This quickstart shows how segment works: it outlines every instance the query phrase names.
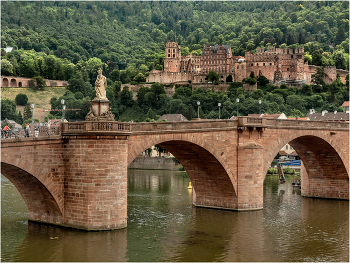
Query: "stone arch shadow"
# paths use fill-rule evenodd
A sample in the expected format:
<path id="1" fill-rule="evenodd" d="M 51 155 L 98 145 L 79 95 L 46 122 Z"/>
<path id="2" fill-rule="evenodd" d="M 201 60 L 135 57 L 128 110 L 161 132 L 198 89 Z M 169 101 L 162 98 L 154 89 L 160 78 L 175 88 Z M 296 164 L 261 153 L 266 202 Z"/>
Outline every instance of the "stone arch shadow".
<path id="1" fill-rule="evenodd" d="M 300 135 L 287 138 L 275 146 L 271 152 L 275 155 L 268 160 L 265 160 L 264 169 L 265 174 L 274 157 L 283 146 L 288 143 L 290 144 L 299 156 L 302 162 L 302 166 L 301 179 L 302 183 L 301 194 L 304 196 L 310 197 L 329 198 L 349 200 L 349 176 L 346 165 L 344 163 L 345 156 L 341 156 L 340 151 L 337 147 L 332 145 L 324 138 L 313 135 Z"/>
<path id="2" fill-rule="evenodd" d="M 147 144 L 143 144 L 143 148 L 134 149 L 133 153 L 129 156 L 128 165 L 142 152 L 148 148 L 156 144 L 162 147 L 173 154 L 185 169 L 193 185 L 193 204 L 197 206 L 222 209 L 237 210 L 236 178 L 232 176 L 232 174 L 220 157 L 216 156 L 216 154 L 207 149 L 210 147 L 201 146 L 199 143 L 181 139 L 174 139 L 172 140 L 147 140 Z"/>
<path id="3" fill-rule="evenodd" d="M 38 179 L 30 173 L 19 167 L 8 162 L 1 161 L 1 173 L 14 185 L 21 195 L 27 206 L 28 210 L 28 220 L 40 222 L 44 222 L 57 223 L 61 220 L 63 214 L 61 209 L 57 201 L 53 195 L 47 187 Z M 38 171 L 42 171 L 43 169 L 38 168 Z"/>

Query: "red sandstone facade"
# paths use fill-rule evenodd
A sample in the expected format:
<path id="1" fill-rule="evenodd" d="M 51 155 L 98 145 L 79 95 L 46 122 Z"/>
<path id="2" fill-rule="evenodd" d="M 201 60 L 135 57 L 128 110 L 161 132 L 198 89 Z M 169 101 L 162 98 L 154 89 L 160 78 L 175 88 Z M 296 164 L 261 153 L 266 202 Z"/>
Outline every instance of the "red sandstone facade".
<path id="1" fill-rule="evenodd" d="M 30 78 L 26 78 L 10 76 L 1 76 L 1 81 L 0 86 L 3 87 L 29 87 L 29 81 L 31 81 L 31 79 Z M 55 80 L 51 80 L 45 79 L 46 83 L 46 86 L 68 86 L 68 82 L 67 81 Z"/>
<path id="2" fill-rule="evenodd" d="M 164 71 L 152 70 L 147 78 L 147 82 L 172 83 L 186 83 L 190 80 L 193 84 L 200 83 L 207 83 L 206 76 L 210 70 L 217 72 L 221 83 L 226 83 L 226 79 L 230 74 L 234 82 L 242 82 L 243 79 L 249 76 L 252 70 L 256 76 L 264 75 L 271 83 L 278 85 L 284 83 L 288 86 L 302 86 L 303 83 L 310 84 L 312 74 L 316 73 L 316 66 L 310 65 L 304 62 L 304 48 L 290 49 L 284 49 L 272 47 L 268 47 L 266 51 L 262 48 L 258 48 L 254 55 L 250 51 L 246 51 L 245 58 L 232 56 L 231 45 L 208 46 L 203 48 L 201 56 L 196 56 L 191 54 L 187 56 L 181 56 L 181 49 L 177 42 L 167 42 L 165 52 Z M 332 83 L 336 77 L 338 71 L 344 84 L 345 82 L 345 76 L 349 71 L 336 69 L 333 65 L 328 67 L 324 67 L 326 83 Z"/>
<path id="3" fill-rule="evenodd" d="M 123 131 L 124 123 L 89 123 L 63 123 L 62 136 L 34 139 L 3 140 L 1 146 L 1 173 L 14 184 L 27 204 L 29 220 L 89 230 L 108 230 L 126 227 L 127 207 L 127 167 L 138 155 L 151 146 L 157 144 L 171 152 L 185 168 L 193 185 L 193 204 L 202 207 L 236 210 L 254 210 L 263 208 L 263 182 L 268 168 L 279 150 L 289 142 L 303 161 L 302 180 L 302 195 L 310 197 L 333 198 L 349 200 L 349 123 L 337 123 L 294 120 L 280 120 L 239 117 L 238 120 L 209 120 L 185 122 L 139 123 L 131 123 L 131 131 Z M 117 128 L 109 130 L 108 126 Z"/>

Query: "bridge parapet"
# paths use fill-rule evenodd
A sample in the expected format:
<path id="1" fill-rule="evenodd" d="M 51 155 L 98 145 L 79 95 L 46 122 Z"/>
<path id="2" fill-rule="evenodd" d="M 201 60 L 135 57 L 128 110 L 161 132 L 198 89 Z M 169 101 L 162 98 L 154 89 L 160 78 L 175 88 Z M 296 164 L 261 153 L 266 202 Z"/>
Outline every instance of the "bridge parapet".
<path id="1" fill-rule="evenodd" d="M 87 134 L 93 134 L 91 133 L 98 134 L 104 133 L 111 134 L 126 134 L 131 133 L 131 128 L 130 123 L 110 121 L 86 121 L 84 122 L 70 122 L 62 123 L 61 126 L 61 131 L 62 135 Z"/>
<path id="2" fill-rule="evenodd" d="M 340 122 L 320 121 L 316 121 L 298 120 L 294 120 L 286 119 L 288 120 L 276 119 L 266 119 L 266 121 L 267 127 L 279 129 L 303 129 L 324 130 L 349 130 L 349 122 Z"/>
<path id="3" fill-rule="evenodd" d="M 173 131 L 182 132 L 188 132 L 201 130 L 202 131 L 218 129 L 222 130 L 229 129 L 229 130 L 236 129 L 237 125 L 237 120 L 197 120 L 193 121 L 187 121 L 165 122 L 161 122 L 139 123 L 131 123 L 131 130 L 133 134 L 137 133 L 137 134 L 141 133 L 168 132 L 175 132 Z"/>

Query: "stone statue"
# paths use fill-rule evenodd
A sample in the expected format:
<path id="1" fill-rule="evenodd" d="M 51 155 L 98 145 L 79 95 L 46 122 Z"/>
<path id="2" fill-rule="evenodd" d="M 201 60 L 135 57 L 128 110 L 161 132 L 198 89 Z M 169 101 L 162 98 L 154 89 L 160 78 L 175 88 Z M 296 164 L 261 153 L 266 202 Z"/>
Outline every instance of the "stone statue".
<path id="1" fill-rule="evenodd" d="M 100 67 L 97 72 L 98 72 L 98 75 L 96 81 L 95 80 L 96 98 L 94 99 L 103 100 L 107 100 L 106 93 L 106 85 L 107 87 L 106 77 L 102 75 L 102 70 Z"/>

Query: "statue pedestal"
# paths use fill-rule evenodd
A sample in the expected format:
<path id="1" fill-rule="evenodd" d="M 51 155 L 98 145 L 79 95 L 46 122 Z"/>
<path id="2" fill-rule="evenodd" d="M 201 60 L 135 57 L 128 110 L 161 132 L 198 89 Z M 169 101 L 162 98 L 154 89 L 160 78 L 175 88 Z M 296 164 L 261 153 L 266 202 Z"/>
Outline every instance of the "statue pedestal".
<path id="1" fill-rule="evenodd" d="M 95 99 L 91 101 L 92 105 L 90 109 L 90 111 L 85 118 L 85 121 L 114 121 L 114 114 L 111 113 L 111 110 L 109 106 L 110 101 L 108 100 L 103 100 Z"/>

